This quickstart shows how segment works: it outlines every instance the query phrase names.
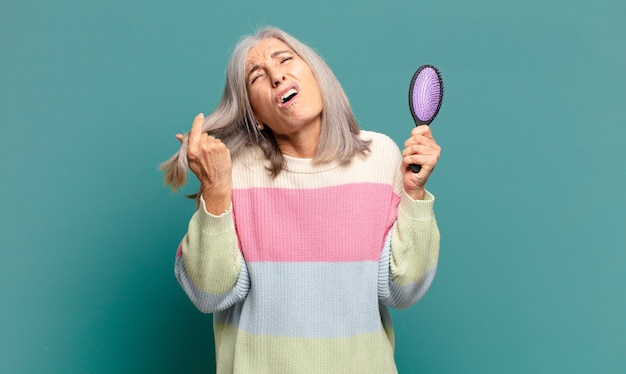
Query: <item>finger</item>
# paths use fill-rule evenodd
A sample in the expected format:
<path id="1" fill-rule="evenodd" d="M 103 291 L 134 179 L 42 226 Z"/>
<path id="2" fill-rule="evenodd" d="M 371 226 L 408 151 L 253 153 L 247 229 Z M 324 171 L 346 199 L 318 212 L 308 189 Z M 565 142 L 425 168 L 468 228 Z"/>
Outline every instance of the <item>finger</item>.
<path id="1" fill-rule="evenodd" d="M 205 154 L 210 154 L 214 157 L 218 159 L 223 158 L 230 158 L 230 151 L 228 147 L 219 139 L 207 135 L 207 138 L 203 140 L 201 145 L 202 149 Z"/>
<path id="2" fill-rule="evenodd" d="M 402 150 L 402 157 L 405 157 L 415 155 L 420 155 L 434 158 L 435 162 L 440 157 L 441 149 L 437 144 L 434 143 L 426 145 L 412 145 Z"/>
<path id="3" fill-rule="evenodd" d="M 432 138 L 432 134 L 430 126 L 426 125 L 421 125 L 414 128 L 411 133 L 412 136 L 419 136 L 419 135 L 427 137 Z"/>
<path id="4" fill-rule="evenodd" d="M 408 148 L 410 148 L 415 145 L 423 144 L 423 143 L 426 138 L 425 138 L 420 135 L 414 135 L 416 136 L 412 136 L 405 141 L 404 145 L 405 149 Z"/>
<path id="5" fill-rule="evenodd" d="M 420 154 L 420 150 L 422 147 L 416 144 L 411 144 L 402 150 L 402 156 L 404 157 L 416 154 Z"/>
<path id="6" fill-rule="evenodd" d="M 406 148 L 410 148 L 411 146 L 418 145 L 432 145 L 436 144 L 434 138 L 425 136 L 423 135 L 414 135 L 405 141 L 404 146 Z"/>
<path id="7" fill-rule="evenodd" d="M 199 141 L 200 138 L 202 133 L 202 127 L 204 120 L 204 115 L 200 112 L 194 119 L 191 130 L 189 134 L 189 143 L 194 144 Z"/>
<path id="8" fill-rule="evenodd" d="M 426 155 L 433 154 L 436 152 L 435 148 L 429 145 L 415 144 L 409 146 L 402 150 L 402 153 L 401 153 L 403 157 L 414 155 Z"/>
<path id="9" fill-rule="evenodd" d="M 420 165 L 423 170 L 428 171 L 433 168 L 433 161 L 431 157 L 427 155 L 412 154 L 407 156 L 403 157 L 403 163 L 405 168 L 409 168 L 411 164 Z"/>
<path id="10" fill-rule="evenodd" d="M 213 149 L 220 144 L 222 144 L 221 140 L 216 138 L 212 135 L 209 134 L 205 132 L 202 132 L 199 137 L 198 142 L 198 143 L 202 149 L 207 150 L 211 150 Z"/>

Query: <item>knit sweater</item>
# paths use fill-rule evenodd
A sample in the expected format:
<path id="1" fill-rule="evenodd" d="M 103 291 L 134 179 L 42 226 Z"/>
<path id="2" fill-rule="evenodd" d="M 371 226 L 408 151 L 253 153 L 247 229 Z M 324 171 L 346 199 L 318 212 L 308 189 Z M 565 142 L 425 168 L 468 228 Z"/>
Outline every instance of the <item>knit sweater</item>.
<path id="1" fill-rule="evenodd" d="M 219 216 L 209 215 L 202 200 L 177 251 L 175 269 L 177 279 L 191 300 L 201 311 L 214 314 L 214 327 L 217 373 L 397 373 L 393 355 L 394 336 L 388 307 L 403 309 L 417 302 L 429 288 L 435 274 L 439 249 L 439 233 L 433 211 L 434 197 L 426 191 L 425 200 L 414 201 L 404 191 L 400 168 L 401 155 L 396 144 L 388 136 L 362 130 L 360 137 L 372 140 L 369 155 L 357 155 L 347 164 L 332 163 L 314 164 L 312 160 L 287 157 L 285 167 L 275 179 L 267 171 L 268 164 L 260 150 L 251 147 L 233 160 L 233 191 L 231 208 Z"/>

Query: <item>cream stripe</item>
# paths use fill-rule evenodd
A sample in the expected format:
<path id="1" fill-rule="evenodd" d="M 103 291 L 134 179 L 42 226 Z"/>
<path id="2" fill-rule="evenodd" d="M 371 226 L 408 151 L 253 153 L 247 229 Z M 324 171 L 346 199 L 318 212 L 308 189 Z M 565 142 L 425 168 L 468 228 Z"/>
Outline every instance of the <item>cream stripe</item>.
<path id="1" fill-rule="evenodd" d="M 359 183 L 364 182 L 390 184 L 395 188 L 397 183 L 401 159 L 399 148 L 388 136 L 377 133 L 362 131 L 362 138 L 367 139 L 372 139 L 371 153 L 366 157 L 360 155 L 353 158 L 349 166 L 336 164 L 314 165 L 311 160 L 286 157 L 286 168 L 280 178 L 272 178 L 266 168 L 267 164 L 260 149 L 250 148 L 234 160 L 233 175 L 233 187 L 238 189 L 255 187 L 262 188 L 320 188 L 342 184 Z M 312 178 L 311 174 L 321 173 Z"/>

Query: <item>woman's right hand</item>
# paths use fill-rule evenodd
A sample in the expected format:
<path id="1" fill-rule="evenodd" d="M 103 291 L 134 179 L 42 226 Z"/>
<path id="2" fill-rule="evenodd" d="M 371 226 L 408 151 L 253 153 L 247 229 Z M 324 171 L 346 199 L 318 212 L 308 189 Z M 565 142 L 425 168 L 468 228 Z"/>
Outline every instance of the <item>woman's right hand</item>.
<path id="1" fill-rule="evenodd" d="M 204 116 L 201 112 L 194 119 L 190 133 L 189 132 L 187 155 L 189 167 L 199 180 L 201 185 L 201 192 L 208 212 L 214 215 L 220 215 L 230 208 L 232 193 L 232 163 L 229 150 L 223 142 L 202 131 Z M 183 137 L 180 133 L 175 136 L 182 142 Z"/>

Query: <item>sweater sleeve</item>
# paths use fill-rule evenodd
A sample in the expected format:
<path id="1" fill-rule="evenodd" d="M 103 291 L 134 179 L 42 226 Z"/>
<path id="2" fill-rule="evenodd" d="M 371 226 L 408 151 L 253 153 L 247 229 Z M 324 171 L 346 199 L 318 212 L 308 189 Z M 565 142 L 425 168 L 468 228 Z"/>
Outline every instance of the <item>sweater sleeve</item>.
<path id="1" fill-rule="evenodd" d="M 224 310 L 241 301 L 246 297 L 250 284 L 246 265 L 239 248 L 231 209 L 219 216 L 215 216 L 207 212 L 204 201 L 200 198 L 200 207 L 191 218 L 187 233 L 182 240 L 177 250 L 175 265 L 175 275 L 183 289 L 197 308 L 203 312 L 208 313 Z"/>
<path id="2" fill-rule="evenodd" d="M 435 275 L 438 261 L 440 236 L 433 210 L 434 196 L 426 191 L 425 199 L 420 201 L 412 200 L 406 193 L 402 196 L 398 209 L 398 217 L 388 235 L 381 253 L 379 265 L 379 298 L 384 305 L 399 309 L 405 309 L 414 304 L 424 295 L 430 286 Z"/>

